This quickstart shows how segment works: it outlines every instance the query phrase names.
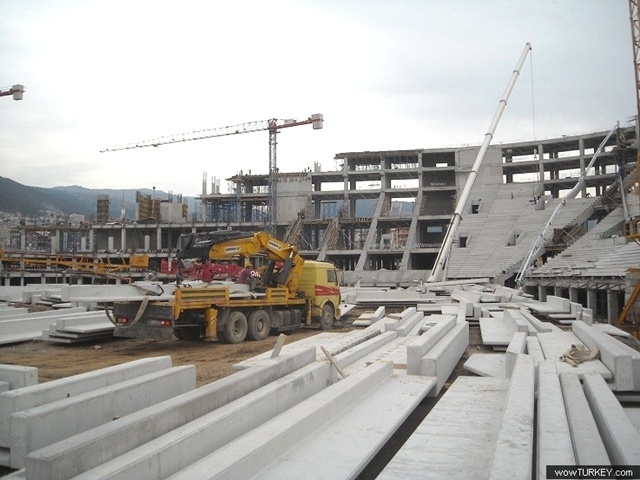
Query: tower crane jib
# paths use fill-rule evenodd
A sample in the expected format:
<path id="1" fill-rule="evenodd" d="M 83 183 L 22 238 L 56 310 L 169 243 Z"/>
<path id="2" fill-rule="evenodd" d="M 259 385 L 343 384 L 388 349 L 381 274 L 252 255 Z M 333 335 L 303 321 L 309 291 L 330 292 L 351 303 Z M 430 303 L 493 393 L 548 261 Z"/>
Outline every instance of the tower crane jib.
<path id="1" fill-rule="evenodd" d="M 298 126 L 311 124 L 314 130 L 323 129 L 323 114 L 314 114 L 304 120 L 286 119 L 278 119 L 274 118 L 266 120 L 254 121 L 228 126 L 201 130 L 173 135 L 169 135 L 143 141 L 113 146 L 99 151 L 103 153 L 136 148 L 155 147 L 168 144 L 200 140 L 211 138 L 263 131 L 269 131 L 269 186 L 268 209 L 270 233 L 275 234 L 277 218 L 277 204 L 276 200 L 277 194 L 277 174 L 276 135 L 281 129 Z"/>

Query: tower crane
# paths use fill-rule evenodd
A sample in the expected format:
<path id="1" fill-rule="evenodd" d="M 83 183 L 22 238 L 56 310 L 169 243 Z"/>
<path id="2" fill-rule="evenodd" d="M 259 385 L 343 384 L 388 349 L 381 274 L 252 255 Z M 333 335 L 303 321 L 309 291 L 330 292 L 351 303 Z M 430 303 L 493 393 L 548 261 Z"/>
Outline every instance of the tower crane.
<path id="1" fill-rule="evenodd" d="M 277 208 L 277 155 L 276 151 L 277 141 L 276 136 L 281 129 L 298 126 L 311 124 L 314 130 L 323 129 L 323 114 L 314 114 L 304 120 L 286 119 L 273 119 L 247 122 L 236 125 L 194 131 L 192 132 L 166 136 L 144 141 L 118 145 L 101 150 L 102 153 L 135 148 L 156 147 L 167 144 L 183 142 L 262 131 L 269 131 L 269 187 L 268 206 L 269 228 L 272 234 L 276 234 Z"/>

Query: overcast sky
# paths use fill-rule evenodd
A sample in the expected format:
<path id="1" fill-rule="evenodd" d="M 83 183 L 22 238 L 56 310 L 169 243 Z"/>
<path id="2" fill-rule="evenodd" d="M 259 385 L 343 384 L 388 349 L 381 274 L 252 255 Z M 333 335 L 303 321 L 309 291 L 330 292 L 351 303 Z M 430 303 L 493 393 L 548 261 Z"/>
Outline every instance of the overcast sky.
<path id="1" fill-rule="evenodd" d="M 0 89 L 20 82 L 26 89 L 22 102 L 0 97 L 0 175 L 24 184 L 45 187 L 77 184 L 89 188 L 152 188 L 187 195 L 200 195 L 203 172 L 226 180 L 240 170 L 268 173 L 268 132 L 258 132 L 153 148 L 98 153 L 106 147 L 168 135 L 271 118 L 303 120 L 315 112 L 324 114 L 324 130 L 313 130 L 310 125 L 286 129 L 278 135 L 278 166 L 281 171 L 299 171 L 320 162 L 324 169 L 335 169 L 334 154 L 351 151 L 432 148 L 481 143 L 526 42 L 533 46 L 495 134 L 493 143 L 538 139 L 611 129 L 618 120 L 625 126 L 636 113 L 629 13 L 627 0 L 307 0 L 234 1 L 156 0 L 0 0 Z"/>

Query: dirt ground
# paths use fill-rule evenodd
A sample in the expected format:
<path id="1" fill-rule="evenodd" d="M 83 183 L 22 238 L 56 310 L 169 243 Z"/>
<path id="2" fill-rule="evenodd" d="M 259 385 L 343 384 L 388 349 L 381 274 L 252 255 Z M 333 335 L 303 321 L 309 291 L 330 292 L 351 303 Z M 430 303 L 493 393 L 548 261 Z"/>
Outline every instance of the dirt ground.
<path id="1" fill-rule="evenodd" d="M 174 366 L 187 365 L 196 365 L 197 385 L 201 386 L 229 375 L 234 372 L 232 366 L 241 361 L 273 349 L 278 336 L 271 336 L 261 341 L 248 341 L 234 345 L 217 342 L 196 342 L 173 339 L 165 340 L 133 339 L 117 338 L 82 344 L 68 345 L 39 341 L 0 346 L 0 363 L 37 367 L 39 383 L 49 381 L 143 358 L 170 355 Z M 322 330 L 314 329 L 301 329 L 287 334 L 287 344 L 318 334 Z M 461 360 L 465 360 L 472 351 L 482 348 L 479 336 L 479 328 L 473 325 L 470 329 L 470 345 L 468 351 Z M 338 332 L 347 332 L 355 328 L 347 324 L 332 331 Z M 453 375 L 464 374 L 462 368 L 457 368 Z"/>
<path id="2" fill-rule="evenodd" d="M 143 358 L 171 355 L 173 366 L 195 365 L 197 374 L 197 386 L 204 385 L 233 373 L 232 365 L 243 360 L 273 349 L 278 336 L 271 336 L 264 340 L 231 345 L 217 342 L 196 342 L 173 339 L 167 340 L 130 339 L 119 338 L 86 344 L 64 345 L 40 341 L 4 346 L 0 346 L 0 363 L 37 367 L 39 383 L 82 373 Z M 320 330 L 300 330 L 287 335 L 287 344 L 320 333 Z"/>
<path id="3" fill-rule="evenodd" d="M 241 361 L 273 349 L 278 336 L 271 336 L 261 341 L 248 341 L 234 345 L 217 342 L 196 342 L 173 339 L 165 340 L 135 339 L 116 338 L 83 344 L 67 345 L 38 341 L 10 345 L 0 346 L 0 363 L 37 367 L 39 383 L 41 383 L 143 358 L 170 355 L 174 366 L 187 365 L 196 365 L 197 385 L 201 386 L 229 375 L 234 372 L 232 366 Z M 453 376 L 465 374 L 461 367 L 469 354 L 482 348 L 478 326 L 470 326 L 470 344 Z M 320 329 L 301 329 L 287 334 L 286 345 L 322 332 Z M 335 332 L 347 332 L 355 328 L 348 324 L 333 330 Z"/>

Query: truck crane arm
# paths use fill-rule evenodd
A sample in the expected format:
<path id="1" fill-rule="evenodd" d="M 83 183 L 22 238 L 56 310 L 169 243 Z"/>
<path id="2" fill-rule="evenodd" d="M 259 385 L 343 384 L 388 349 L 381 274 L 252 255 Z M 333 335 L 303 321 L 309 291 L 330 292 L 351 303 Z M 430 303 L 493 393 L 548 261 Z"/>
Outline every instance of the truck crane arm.
<path id="1" fill-rule="evenodd" d="M 246 258 L 263 253 L 270 261 L 263 278 L 265 285 L 287 288 L 289 295 L 294 298 L 297 294 L 304 263 L 304 259 L 300 256 L 296 246 L 283 242 L 264 232 L 255 232 L 222 231 L 209 234 L 189 234 L 181 236 L 179 242 L 181 246 L 178 258 L 182 260 L 187 258 L 216 261 L 233 259 L 239 257 Z M 274 269 L 277 262 L 282 262 L 282 266 L 277 275 L 274 275 Z"/>

